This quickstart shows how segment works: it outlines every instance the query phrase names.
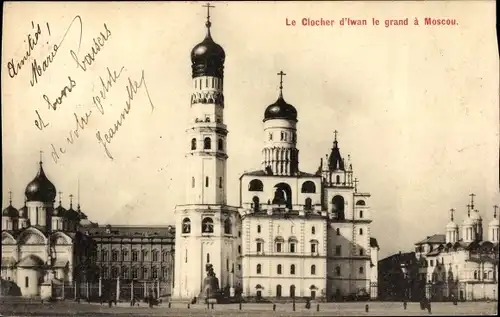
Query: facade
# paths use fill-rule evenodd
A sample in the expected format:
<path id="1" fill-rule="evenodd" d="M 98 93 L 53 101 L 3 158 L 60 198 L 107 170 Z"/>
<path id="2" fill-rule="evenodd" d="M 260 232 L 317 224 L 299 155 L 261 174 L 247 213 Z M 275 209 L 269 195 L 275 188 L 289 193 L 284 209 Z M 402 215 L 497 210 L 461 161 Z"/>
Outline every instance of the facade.
<path id="1" fill-rule="evenodd" d="M 464 219 L 461 228 L 454 222 L 453 210 L 451 210 L 451 218 L 446 227 L 446 234 L 436 234 L 416 243 L 415 254 L 420 263 L 419 278 L 425 286 L 426 297 L 431 297 L 437 300 L 446 299 L 452 296 L 461 300 L 498 299 L 498 286 L 499 222 L 497 216 L 497 206 L 495 206 L 494 215 L 487 228 L 487 235 L 483 236 L 482 218 L 478 211 L 474 209 L 473 199 L 468 206 L 467 215 Z"/>
<path id="2" fill-rule="evenodd" d="M 78 205 L 76 212 L 70 199 L 70 209 L 63 208 L 60 199 L 58 207 L 54 208 L 54 203 L 56 196 L 56 189 L 45 174 L 42 162 L 40 162 L 38 174 L 27 186 L 25 192 L 25 205 L 19 210 L 12 206 L 12 200 L 2 213 L 2 257 L 1 268 L 2 290 L 9 294 L 28 296 L 39 296 L 41 284 L 49 282 L 55 284 L 73 283 L 92 280 L 95 276 L 94 255 L 95 246 L 92 239 L 78 231 L 80 221 L 87 218 Z"/>

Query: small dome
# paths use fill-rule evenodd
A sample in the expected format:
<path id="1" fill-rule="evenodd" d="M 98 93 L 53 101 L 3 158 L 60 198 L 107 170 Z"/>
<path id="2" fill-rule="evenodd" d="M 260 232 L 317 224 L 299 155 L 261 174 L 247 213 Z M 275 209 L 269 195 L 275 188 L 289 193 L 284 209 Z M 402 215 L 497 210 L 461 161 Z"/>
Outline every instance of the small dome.
<path id="1" fill-rule="evenodd" d="M 500 227 L 499 219 L 495 218 L 494 218 L 489 222 L 489 226 L 492 227 Z"/>
<path id="2" fill-rule="evenodd" d="M 59 206 L 53 209 L 53 211 L 52 216 L 57 217 L 65 217 L 67 212 L 67 211 L 60 203 Z"/>
<path id="3" fill-rule="evenodd" d="M 69 220 L 77 220 L 79 219 L 79 215 L 78 212 L 73 209 L 71 205 L 70 204 L 70 208 L 66 211 L 66 218 Z"/>
<path id="4" fill-rule="evenodd" d="M 222 47 L 213 41 L 210 32 L 210 22 L 207 22 L 207 34 L 204 40 L 193 48 L 191 52 L 191 56 L 193 77 L 206 76 L 212 76 L 222 78 L 223 72 L 223 66 L 225 59 L 225 53 Z"/>
<path id="5" fill-rule="evenodd" d="M 19 213 L 17 209 L 10 204 L 9 206 L 5 208 L 2 212 L 2 216 L 7 217 L 15 218 L 19 217 Z"/>
<path id="6" fill-rule="evenodd" d="M 454 221 L 450 221 L 446 226 L 447 229 L 457 229 L 458 227 L 458 226 Z"/>
<path id="7" fill-rule="evenodd" d="M 463 226 L 472 226 L 474 225 L 474 221 L 469 217 L 465 218 L 463 222 Z"/>
<path id="8" fill-rule="evenodd" d="M 279 97 L 275 103 L 268 106 L 265 111 L 264 118 L 264 122 L 268 120 L 275 119 L 281 119 L 297 121 L 297 110 L 291 105 L 286 102 L 283 98 L 281 92 Z"/>
<path id="9" fill-rule="evenodd" d="M 22 218 L 28 218 L 28 209 L 26 205 L 26 204 L 21 208 L 19 210 L 19 217 Z"/>
<path id="10" fill-rule="evenodd" d="M 39 171 L 37 175 L 27 186 L 25 191 L 26 199 L 29 201 L 49 202 L 54 202 L 56 195 L 56 189 L 55 187 L 46 176 L 42 166 L 42 162 L 40 162 L 40 167 Z"/>

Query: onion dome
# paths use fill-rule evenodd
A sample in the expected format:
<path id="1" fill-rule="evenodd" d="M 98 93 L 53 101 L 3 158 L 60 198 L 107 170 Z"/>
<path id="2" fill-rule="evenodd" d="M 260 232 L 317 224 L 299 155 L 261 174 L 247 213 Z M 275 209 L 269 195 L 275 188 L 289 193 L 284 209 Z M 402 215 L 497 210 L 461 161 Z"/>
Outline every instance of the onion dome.
<path id="1" fill-rule="evenodd" d="M 223 66 L 225 59 L 225 53 L 222 47 L 216 43 L 212 39 L 210 31 L 211 23 L 208 15 L 206 25 L 207 29 L 207 33 L 204 40 L 193 48 L 191 52 L 192 70 L 192 78 L 203 76 L 211 76 L 221 78 L 223 77 Z"/>
<path id="2" fill-rule="evenodd" d="M 56 189 L 55 187 L 46 176 L 43 169 L 43 164 L 40 160 L 40 166 L 39 171 L 35 178 L 28 184 L 25 191 L 25 195 L 28 201 L 33 201 L 53 203 L 56 196 Z"/>
<path id="3" fill-rule="evenodd" d="M 52 216 L 57 217 L 65 217 L 67 212 L 67 211 L 63 206 L 62 208 L 61 200 L 59 200 L 59 206 L 53 209 L 53 211 Z"/>
<path id="4" fill-rule="evenodd" d="M 493 219 L 490 221 L 489 226 L 492 227 L 500 227 L 500 225 L 499 221 L 497 217 L 497 210 L 498 206 L 495 206 L 494 215 Z"/>
<path id="5" fill-rule="evenodd" d="M 15 218 L 19 217 L 19 213 L 17 209 L 16 208 L 12 206 L 12 192 L 9 191 L 9 206 L 6 207 L 2 212 L 2 216 L 7 217 Z"/>
<path id="6" fill-rule="evenodd" d="M 275 103 L 268 106 L 265 111 L 264 118 L 264 122 L 268 120 L 275 119 L 283 119 L 288 120 L 297 121 L 297 110 L 291 105 L 286 102 L 283 97 L 281 93 L 279 97 Z"/>
<path id="7" fill-rule="evenodd" d="M 450 217 L 450 222 L 446 225 L 446 229 L 457 229 L 458 227 L 458 226 L 454 221 L 454 209 L 451 209 L 450 212 L 451 212 Z"/>
<path id="8" fill-rule="evenodd" d="M 79 215 L 77 211 L 75 211 L 72 207 L 72 195 L 70 195 L 70 207 L 67 211 L 66 209 L 66 218 L 69 220 L 77 220 L 79 219 Z"/>
<path id="9" fill-rule="evenodd" d="M 28 218 L 28 209 L 26 205 L 26 199 L 24 205 L 24 206 L 19 209 L 19 217 L 22 218 Z"/>

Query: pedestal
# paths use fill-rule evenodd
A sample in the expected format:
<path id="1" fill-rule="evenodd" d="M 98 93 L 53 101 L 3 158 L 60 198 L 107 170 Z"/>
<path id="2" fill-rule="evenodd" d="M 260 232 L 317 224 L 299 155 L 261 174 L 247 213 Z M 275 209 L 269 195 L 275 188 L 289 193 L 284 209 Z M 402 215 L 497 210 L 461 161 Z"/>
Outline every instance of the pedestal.
<path id="1" fill-rule="evenodd" d="M 50 282 L 43 282 L 40 287 L 40 296 L 42 300 L 49 300 L 52 296 L 52 282 L 48 281 Z"/>

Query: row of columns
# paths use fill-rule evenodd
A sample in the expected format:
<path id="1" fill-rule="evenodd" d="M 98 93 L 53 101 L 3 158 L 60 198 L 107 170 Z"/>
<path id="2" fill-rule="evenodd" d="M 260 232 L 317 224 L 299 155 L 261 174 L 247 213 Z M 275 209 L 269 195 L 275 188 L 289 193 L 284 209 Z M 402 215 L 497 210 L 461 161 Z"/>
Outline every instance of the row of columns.
<path id="1" fill-rule="evenodd" d="M 148 289 L 147 284 L 149 283 L 145 281 L 141 282 L 134 282 L 134 280 L 131 280 L 130 288 L 131 294 L 131 300 L 133 300 L 134 292 L 134 284 L 136 283 L 138 284 L 143 283 L 144 297 L 148 297 Z M 120 278 L 116 278 L 116 301 L 119 301 L 120 297 Z M 155 284 L 158 297 L 160 294 L 160 281 L 156 279 L 153 283 Z M 90 296 L 90 283 L 86 281 L 86 297 L 89 298 Z M 74 298 L 76 299 L 78 296 L 77 288 L 78 290 L 78 284 L 75 280 L 74 285 Z M 99 278 L 99 297 L 103 296 L 102 295 L 102 278 Z M 65 291 L 65 285 L 63 282 L 62 287 L 62 296 L 64 299 Z"/>

